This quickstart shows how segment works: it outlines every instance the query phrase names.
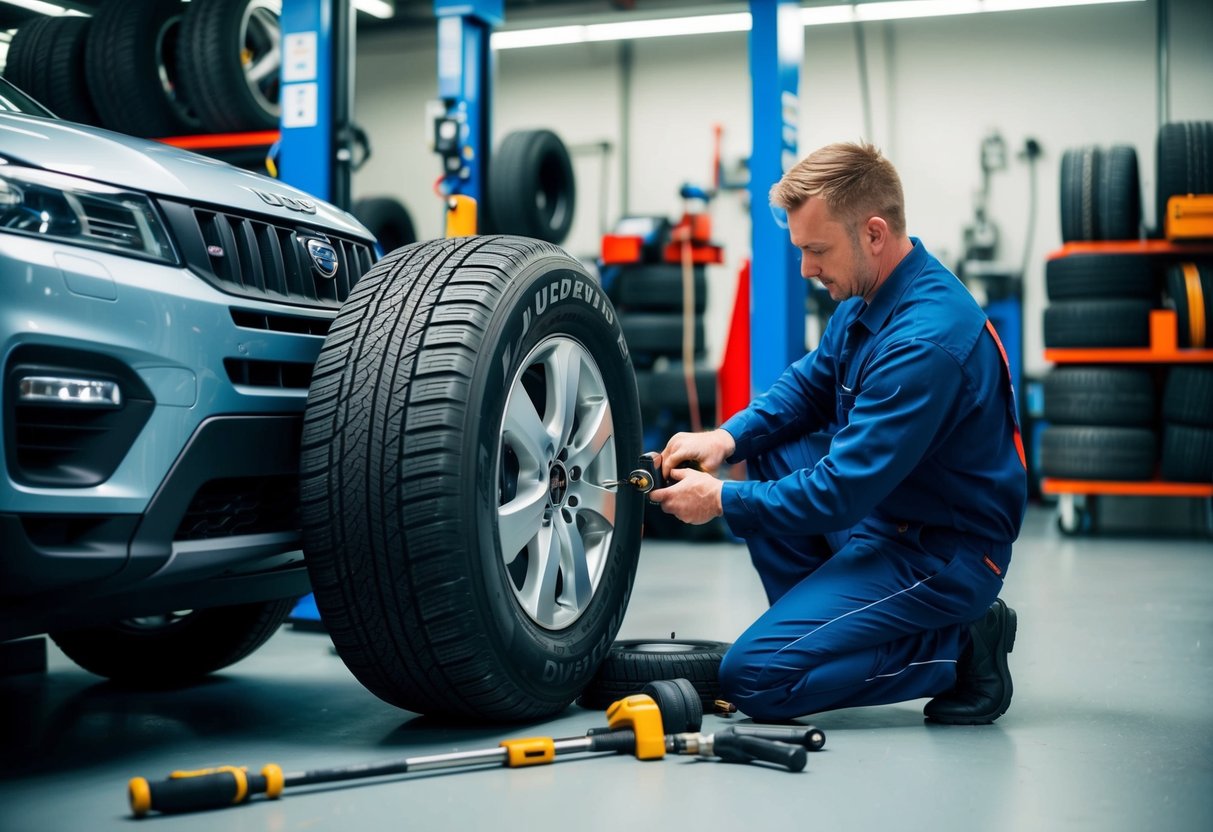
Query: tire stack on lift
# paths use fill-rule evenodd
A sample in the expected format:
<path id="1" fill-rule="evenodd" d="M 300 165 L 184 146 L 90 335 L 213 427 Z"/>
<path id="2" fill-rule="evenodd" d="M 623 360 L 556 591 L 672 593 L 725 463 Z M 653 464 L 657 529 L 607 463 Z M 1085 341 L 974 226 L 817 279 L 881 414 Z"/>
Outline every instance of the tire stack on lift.
<path id="1" fill-rule="evenodd" d="M 1049 424 L 1041 438 L 1041 469 L 1044 476 L 1058 479 L 1139 481 L 1160 477 L 1169 481 L 1208 482 L 1213 478 L 1213 367 L 1152 365 L 1069 365 L 1053 368 L 1044 382 L 1044 418 Z M 1208 263 L 1184 263 L 1178 254 L 1108 253 L 1092 250 L 1064 251 L 1046 263 L 1046 287 L 1049 304 L 1044 313 L 1044 341 L 1046 348 L 1147 348 L 1151 346 L 1150 312 L 1168 306 L 1177 310 L 1179 347 L 1209 348 L 1213 341 L 1205 335 L 1203 322 L 1213 315 L 1213 267 Z M 1063 241 L 1135 241 L 1140 238 L 1141 200 L 1136 151 L 1123 145 L 1107 149 L 1091 146 L 1066 150 L 1061 163 L 1061 220 Z M 1213 193 L 1213 123 L 1166 124 L 1160 132 L 1158 150 L 1158 217 L 1163 218 L 1168 200 L 1173 194 Z M 1191 289 L 1193 273 L 1197 275 L 1196 289 Z"/>

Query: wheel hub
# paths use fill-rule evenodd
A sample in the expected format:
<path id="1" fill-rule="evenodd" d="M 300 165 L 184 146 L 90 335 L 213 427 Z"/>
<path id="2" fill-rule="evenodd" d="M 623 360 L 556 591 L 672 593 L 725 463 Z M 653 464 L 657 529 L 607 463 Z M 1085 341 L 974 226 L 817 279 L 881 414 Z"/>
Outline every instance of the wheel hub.
<path id="1" fill-rule="evenodd" d="M 551 465 L 549 473 L 549 499 L 552 506 L 559 507 L 564 503 L 567 493 L 569 480 L 568 473 L 562 463 L 558 461 Z"/>

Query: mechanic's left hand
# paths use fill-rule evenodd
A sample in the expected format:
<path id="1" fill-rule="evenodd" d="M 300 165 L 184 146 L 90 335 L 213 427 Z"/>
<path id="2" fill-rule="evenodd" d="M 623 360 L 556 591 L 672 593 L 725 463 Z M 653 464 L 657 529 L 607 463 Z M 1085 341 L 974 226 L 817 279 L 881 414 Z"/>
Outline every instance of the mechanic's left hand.
<path id="1" fill-rule="evenodd" d="M 664 512 L 675 516 L 683 522 L 694 525 L 704 524 L 723 514 L 721 496 L 723 483 L 711 474 L 687 468 L 674 468 L 668 474 L 673 483 L 665 488 L 650 492 L 649 499 L 660 504 Z"/>

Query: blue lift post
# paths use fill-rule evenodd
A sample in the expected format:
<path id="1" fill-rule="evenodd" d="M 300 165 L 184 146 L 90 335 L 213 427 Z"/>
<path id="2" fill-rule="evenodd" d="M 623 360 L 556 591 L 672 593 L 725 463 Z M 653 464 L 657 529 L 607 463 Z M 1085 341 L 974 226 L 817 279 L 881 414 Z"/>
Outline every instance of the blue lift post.
<path id="1" fill-rule="evenodd" d="M 750 0 L 752 23 L 749 46 L 752 85 L 753 139 L 750 163 L 750 205 L 752 228 L 751 317 L 751 393 L 766 390 L 790 363 L 804 355 L 806 286 L 799 273 L 799 254 L 790 244 L 787 231 L 778 224 L 769 207 L 768 190 L 798 160 L 799 78 L 804 49 L 804 37 L 797 0 Z"/>
<path id="2" fill-rule="evenodd" d="M 434 125 L 435 148 L 443 158 L 443 192 L 448 195 L 462 195 L 474 199 L 478 206 L 478 216 L 484 216 L 491 143 L 492 58 L 490 44 L 492 29 L 504 20 L 504 0 L 435 0 L 434 9 L 438 22 L 438 93 L 442 110 Z"/>

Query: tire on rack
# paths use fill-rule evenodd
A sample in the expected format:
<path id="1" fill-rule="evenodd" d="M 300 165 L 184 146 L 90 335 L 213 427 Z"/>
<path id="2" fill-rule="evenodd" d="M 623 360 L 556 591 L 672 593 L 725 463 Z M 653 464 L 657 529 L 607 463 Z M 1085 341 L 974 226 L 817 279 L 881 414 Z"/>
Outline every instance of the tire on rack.
<path id="1" fill-rule="evenodd" d="M 578 701 L 581 706 L 590 709 L 604 709 L 618 699 L 641 692 L 645 685 L 653 681 L 684 678 L 690 681 L 699 694 L 706 712 L 712 712 L 716 700 L 720 698 L 718 674 L 721 661 L 732 644 L 715 641 L 666 639 L 648 640 L 621 640 L 614 645 Z"/>
<path id="2" fill-rule="evenodd" d="M 179 54 L 180 75 L 188 96 L 208 130 L 220 132 L 275 130 L 279 127 L 281 111 L 280 94 L 283 53 L 280 18 L 281 3 L 277 0 L 193 0 L 182 24 Z"/>
<path id="3" fill-rule="evenodd" d="M 100 118 L 89 96 L 84 65 L 84 50 L 91 18 L 73 17 L 42 17 L 25 24 L 15 33 L 10 44 L 5 74 L 7 78 L 61 118 L 85 124 L 100 124 Z"/>
<path id="4" fill-rule="evenodd" d="M 608 293 L 616 305 L 622 310 L 665 312 L 681 312 L 683 305 L 683 281 L 682 266 L 677 264 L 645 264 L 621 268 L 609 286 Z M 693 269 L 692 283 L 694 299 L 693 309 L 696 314 L 703 314 L 707 305 L 707 281 L 704 267 L 698 266 Z"/>
<path id="5" fill-rule="evenodd" d="M 392 197 L 368 197 L 355 202 L 350 211 L 375 237 L 385 254 L 417 241 L 417 236 L 411 216 L 403 204 Z"/>
<path id="6" fill-rule="evenodd" d="M 1177 314 L 1178 342 L 1180 347 L 1201 349 L 1213 346 L 1213 294 L 1213 265 L 1206 262 L 1185 262 L 1175 264 L 1167 270 L 1167 294 Z"/>
<path id="7" fill-rule="evenodd" d="M 1115 145 L 1104 152 L 1096 188 L 1096 200 L 1097 240 L 1136 240 L 1140 238 L 1141 215 L 1141 193 L 1137 155 L 1134 147 L 1127 145 Z"/>
<path id="8" fill-rule="evenodd" d="M 1096 184 L 1099 180 L 1103 151 L 1096 146 L 1085 146 L 1064 151 L 1061 165 L 1061 225 L 1063 242 L 1090 240 L 1097 240 L 1098 226 L 1096 216 L 1097 211 Z"/>
<path id="9" fill-rule="evenodd" d="M 1150 344 L 1149 318 L 1152 305 L 1149 301 L 1129 299 L 1092 301 L 1063 301 L 1050 304 L 1044 311 L 1044 343 L 1046 347 L 1057 348 L 1143 347 Z"/>
<path id="10" fill-rule="evenodd" d="M 1153 376 L 1147 369 L 1076 366 L 1060 366 L 1052 369 L 1045 378 L 1043 385 L 1043 418 L 1053 424 L 1120 426 L 1152 426 L 1156 420 L 1156 394 Z"/>
<path id="11" fill-rule="evenodd" d="M 1165 424 L 1163 434 L 1161 465 L 1161 476 L 1166 481 L 1208 483 L 1213 482 L 1213 428 L 1206 428 L 1175 424 Z"/>
<path id="12" fill-rule="evenodd" d="M 1158 457 L 1156 433 L 1147 428 L 1049 425 L 1042 433 L 1040 451 L 1042 476 L 1062 479 L 1133 481 L 1151 479 L 1155 472 Z"/>
<path id="13" fill-rule="evenodd" d="M 1163 419 L 1168 422 L 1200 427 L 1213 427 L 1213 366 L 1174 366 L 1169 370 L 1164 390 L 1162 412 Z"/>
<path id="14" fill-rule="evenodd" d="M 85 47 L 85 65 L 89 91 L 104 127 L 131 135 L 157 138 L 201 131 L 202 124 L 183 90 L 177 67 L 178 38 L 187 5 L 179 0 L 107 0 L 97 11 L 91 22 Z"/>
<path id="15" fill-rule="evenodd" d="M 549 130 L 527 130 L 510 133 L 503 140 L 490 166 L 488 188 L 488 214 L 489 226 L 493 232 L 520 235 L 559 244 L 567 237 L 573 222 L 576 198 L 574 174 L 571 158 L 565 145 L 555 133 Z"/>
<path id="16" fill-rule="evenodd" d="M 680 357 L 682 353 L 683 317 L 680 313 L 633 312 L 620 312 L 619 317 L 630 351 L 639 357 L 650 359 L 663 356 Z M 704 323 L 701 316 L 695 316 L 693 336 L 694 355 L 699 358 L 704 352 Z"/>
<path id="17" fill-rule="evenodd" d="M 1074 254 L 1046 261 L 1046 282 L 1047 296 L 1050 301 L 1119 298 L 1136 298 L 1153 300 L 1159 293 L 1156 287 L 1150 258 L 1144 256 L 1097 254 Z"/>
<path id="18" fill-rule="evenodd" d="M 580 263 L 553 245 L 523 238 L 472 236 L 413 244 L 385 256 L 357 285 L 334 321 L 318 359 L 305 413 L 301 470 L 304 549 L 318 609 L 343 661 L 367 688 L 385 701 L 415 712 L 496 720 L 526 720 L 554 714 L 574 701 L 606 655 L 622 620 L 636 569 L 643 506 L 641 494 L 615 492 L 598 484 L 620 478 L 640 454 L 640 423 L 633 370 L 612 305 Z"/>
<path id="19" fill-rule="evenodd" d="M 86 670 L 127 684 L 152 687 L 175 685 L 192 681 L 243 659 L 260 647 L 274 634 L 293 609 L 296 598 L 169 613 L 121 620 L 101 627 L 53 632 L 49 635 L 68 657 Z"/>
<path id="20" fill-rule="evenodd" d="M 1159 130 L 1156 151 L 1156 219 L 1160 233 L 1164 230 L 1167 205 L 1170 196 L 1213 193 L 1213 121 L 1197 122 L 1177 122 L 1165 124 Z"/>

